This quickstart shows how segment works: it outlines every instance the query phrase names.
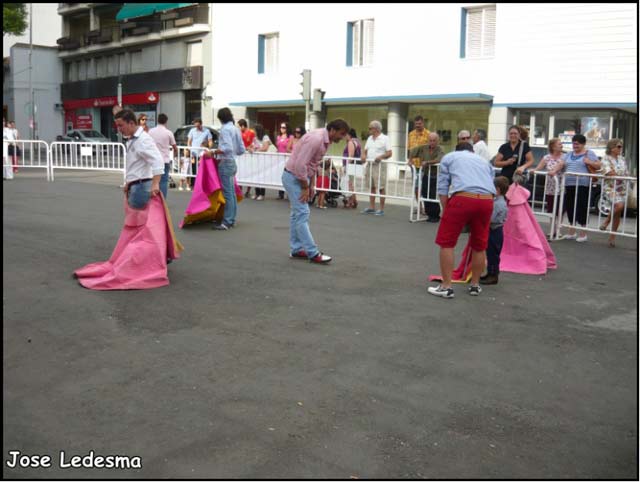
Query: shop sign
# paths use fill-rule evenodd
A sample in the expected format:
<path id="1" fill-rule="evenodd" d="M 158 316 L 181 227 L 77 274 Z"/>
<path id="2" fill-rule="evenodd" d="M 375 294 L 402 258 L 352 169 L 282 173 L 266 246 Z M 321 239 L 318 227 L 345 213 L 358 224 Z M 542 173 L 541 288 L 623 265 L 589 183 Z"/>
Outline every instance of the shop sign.
<path id="1" fill-rule="evenodd" d="M 77 115 L 75 119 L 75 128 L 78 129 L 93 129 L 92 120 L 92 116 L 93 115 L 90 114 L 86 115 Z"/>

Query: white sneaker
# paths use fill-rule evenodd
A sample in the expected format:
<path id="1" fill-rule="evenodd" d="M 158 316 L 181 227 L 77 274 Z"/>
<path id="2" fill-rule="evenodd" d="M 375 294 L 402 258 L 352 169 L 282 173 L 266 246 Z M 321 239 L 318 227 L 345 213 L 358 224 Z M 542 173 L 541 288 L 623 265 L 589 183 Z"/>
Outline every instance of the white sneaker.
<path id="1" fill-rule="evenodd" d="M 587 236 L 586 234 L 576 238 L 576 242 L 582 243 L 587 241 Z"/>
<path id="2" fill-rule="evenodd" d="M 438 287 L 430 287 L 428 288 L 428 292 L 433 295 L 436 296 L 449 299 L 450 298 L 454 298 L 454 292 L 452 288 L 444 288 L 440 285 L 436 286 Z"/>
<path id="3" fill-rule="evenodd" d="M 184 190 L 182 186 L 179 186 L 178 189 L 179 191 L 183 191 Z"/>
<path id="4" fill-rule="evenodd" d="M 258 198 L 254 198 L 258 201 L 260 201 L 264 200 L 264 196 L 260 195 L 258 196 L 256 197 Z"/>
<path id="5" fill-rule="evenodd" d="M 258 196 L 254 194 L 251 198 L 252 200 L 256 200 L 258 197 Z"/>
<path id="6" fill-rule="evenodd" d="M 562 240 L 575 240 L 577 239 L 577 235 L 576 234 L 570 235 L 571 234 L 566 234 L 561 237 Z"/>
<path id="7" fill-rule="evenodd" d="M 188 186 L 186 189 L 186 191 L 191 191 L 191 188 Z"/>

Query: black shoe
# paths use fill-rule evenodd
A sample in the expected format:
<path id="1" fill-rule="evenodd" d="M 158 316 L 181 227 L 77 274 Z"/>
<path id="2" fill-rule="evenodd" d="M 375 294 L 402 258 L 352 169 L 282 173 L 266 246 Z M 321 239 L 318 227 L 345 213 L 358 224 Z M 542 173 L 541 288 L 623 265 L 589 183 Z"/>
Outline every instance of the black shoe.
<path id="1" fill-rule="evenodd" d="M 489 274 L 484 277 L 480 277 L 480 284 L 485 285 L 493 285 L 498 284 L 499 278 L 497 274 Z"/>
<path id="2" fill-rule="evenodd" d="M 426 222 L 433 223 L 438 223 L 440 220 L 440 218 L 428 217 L 426 221 Z"/>

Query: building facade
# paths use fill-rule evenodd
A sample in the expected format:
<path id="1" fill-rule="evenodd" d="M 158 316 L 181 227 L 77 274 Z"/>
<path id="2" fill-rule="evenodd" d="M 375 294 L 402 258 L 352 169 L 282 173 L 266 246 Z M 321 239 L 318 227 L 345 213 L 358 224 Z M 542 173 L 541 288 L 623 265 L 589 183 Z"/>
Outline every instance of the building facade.
<path id="1" fill-rule="evenodd" d="M 637 103 L 637 4 L 340 4 L 339 9 L 330 4 L 290 4 L 285 7 L 272 4 L 213 4 L 213 97 L 216 110 L 229 104 L 237 115 L 264 124 L 271 136 L 281 120 L 302 125 L 306 122 L 305 106 L 300 95 L 301 70 L 312 70 L 312 87 L 326 91 L 321 112 L 310 116 L 310 125 L 322 125 L 326 120 L 343 116 L 365 140 L 369 121 L 379 119 L 392 142 L 393 160 L 405 161 L 407 133 L 416 114 L 424 116 L 428 130 L 438 132 L 446 151 L 454 147 L 458 130 L 482 128 L 488 131 L 488 146 L 495 153 L 506 140 L 508 127 L 515 122 L 530 127 L 530 142 L 542 152 L 552 136 L 569 140 L 573 133 L 597 132 L 588 142 L 602 153 L 607 139 L 620 136 L 625 142 L 625 155 L 637 173 L 638 144 Z M 332 153 L 341 153 L 342 146 L 333 146 Z M 225 69 L 232 75 L 216 75 Z"/>
<path id="2" fill-rule="evenodd" d="M 63 37 L 58 39 L 60 60 L 63 66 L 62 98 L 65 128 L 91 128 L 114 140 L 118 137 L 113 121 L 112 108 L 117 102 L 120 88 L 123 105 L 133 108 L 138 113 L 146 113 L 151 127 L 155 125 L 157 113 L 165 112 L 169 117 L 169 127 L 173 129 L 202 116 L 204 123 L 210 123 L 212 111 L 206 78 L 211 78 L 210 63 L 206 60 L 211 58 L 211 10 L 208 4 L 189 3 L 173 4 L 131 4 L 88 3 L 82 4 L 59 4 L 58 12 L 62 20 Z"/>
<path id="3" fill-rule="evenodd" d="M 62 134 L 62 122 L 63 116 L 60 92 L 60 85 L 62 77 L 62 71 L 58 56 L 58 48 L 37 45 L 33 45 L 32 56 L 31 84 L 33 91 L 35 118 L 33 125 L 33 138 L 50 142 L 55 140 L 58 135 Z M 31 104 L 31 93 L 29 81 L 29 64 L 30 48 L 29 44 L 16 43 L 10 49 L 10 55 L 5 59 L 3 73 L 3 115 L 6 119 L 15 121 L 21 139 L 32 139 L 31 122 L 32 109 Z"/>

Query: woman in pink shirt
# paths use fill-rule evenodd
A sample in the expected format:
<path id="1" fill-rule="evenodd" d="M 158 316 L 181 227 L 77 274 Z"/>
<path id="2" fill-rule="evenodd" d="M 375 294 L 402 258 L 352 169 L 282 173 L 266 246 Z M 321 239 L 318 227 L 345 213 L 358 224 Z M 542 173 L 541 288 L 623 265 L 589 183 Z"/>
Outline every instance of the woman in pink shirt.
<path id="1" fill-rule="evenodd" d="M 280 127 L 279 134 L 276 139 L 276 146 L 279 153 L 286 153 L 288 152 L 287 148 L 292 138 L 290 127 L 287 122 L 281 122 Z M 284 199 L 285 192 L 281 190 L 278 194 L 279 199 Z"/>

